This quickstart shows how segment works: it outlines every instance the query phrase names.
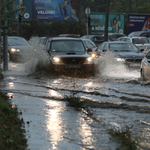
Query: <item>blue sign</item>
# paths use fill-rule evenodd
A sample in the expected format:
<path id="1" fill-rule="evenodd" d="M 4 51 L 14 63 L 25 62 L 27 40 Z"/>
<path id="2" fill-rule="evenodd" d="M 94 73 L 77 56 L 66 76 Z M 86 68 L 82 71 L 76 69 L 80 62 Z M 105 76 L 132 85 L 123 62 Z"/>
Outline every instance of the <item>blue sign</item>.
<path id="1" fill-rule="evenodd" d="M 58 21 L 78 21 L 78 18 L 76 16 L 76 11 L 72 8 L 70 0 L 33 0 L 33 19 L 36 20 L 41 20 Z"/>
<path id="2" fill-rule="evenodd" d="M 22 10 L 16 12 L 14 17 L 16 18 L 14 19 L 18 19 L 20 14 L 22 16 L 22 20 L 27 21 L 32 19 L 32 13 L 31 15 L 32 11 L 31 9 L 32 9 L 31 5 L 32 7 L 31 2 L 31 0 L 15 0 L 13 3 L 13 10 L 17 9 L 21 7 L 24 7 L 26 9 Z"/>
<path id="3" fill-rule="evenodd" d="M 146 14 L 148 15 L 140 14 L 129 14 L 128 17 L 128 34 L 135 31 L 150 31 L 150 15 Z"/>

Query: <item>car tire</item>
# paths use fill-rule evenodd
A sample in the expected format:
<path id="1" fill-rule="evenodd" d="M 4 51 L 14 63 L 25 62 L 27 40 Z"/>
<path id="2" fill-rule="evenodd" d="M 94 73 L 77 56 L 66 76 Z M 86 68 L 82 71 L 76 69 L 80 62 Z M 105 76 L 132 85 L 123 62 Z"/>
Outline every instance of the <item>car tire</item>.
<path id="1" fill-rule="evenodd" d="M 144 71 L 145 70 L 141 69 L 141 79 L 142 81 L 146 81 L 145 74 L 144 76 Z"/>

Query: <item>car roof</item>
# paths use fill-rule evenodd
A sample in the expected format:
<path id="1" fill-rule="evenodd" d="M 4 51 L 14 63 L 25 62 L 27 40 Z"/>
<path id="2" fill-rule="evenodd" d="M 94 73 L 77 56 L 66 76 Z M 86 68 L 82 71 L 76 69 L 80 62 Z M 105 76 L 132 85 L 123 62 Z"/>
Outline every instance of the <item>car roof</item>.
<path id="1" fill-rule="evenodd" d="M 122 43 L 130 43 L 131 45 L 131 42 L 121 41 L 107 41 L 104 43 L 110 43 L 108 44 L 115 43 L 119 43 L 117 44 Z"/>
<path id="2" fill-rule="evenodd" d="M 85 40 L 93 41 L 90 39 L 82 39 L 80 40 L 87 41 Z"/>
<path id="3" fill-rule="evenodd" d="M 136 36 L 130 37 L 126 36 L 128 37 L 119 37 L 122 38 L 131 38 L 129 39 L 136 38 L 148 38 L 146 37 L 142 37 Z"/>
<path id="4" fill-rule="evenodd" d="M 8 36 L 8 38 L 23 38 L 25 37 L 15 36 Z"/>
<path id="5" fill-rule="evenodd" d="M 76 37 L 80 38 L 80 34 L 61 34 L 58 36 L 63 36 L 61 37 L 65 36 L 63 37 L 70 37 L 68 36 L 72 37 L 74 37 L 78 38 Z"/>
<path id="6" fill-rule="evenodd" d="M 49 39 L 54 40 L 73 40 L 77 41 L 82 40 L 80 38 L 76 38 L 68 37 L 52 37 Z"/>

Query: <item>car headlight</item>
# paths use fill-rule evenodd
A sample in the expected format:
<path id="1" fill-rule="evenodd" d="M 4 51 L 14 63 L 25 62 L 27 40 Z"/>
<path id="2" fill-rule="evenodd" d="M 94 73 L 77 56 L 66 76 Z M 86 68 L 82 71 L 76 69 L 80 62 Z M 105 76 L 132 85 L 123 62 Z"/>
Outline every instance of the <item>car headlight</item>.
<path id="1" fill-rule="evenodd" d="M 92 53 L 91 56 L 92 58 L 96 58 L 96 54 L 94 53 Z"/>
<path id="2" fill-rule="evenodd" d="M 61 59 L 58 57 L 53 57 L 53 62 L 56 63 L 62 63 Z"/>
<path id="3" fill-rule="evenodd" d="M 86 57 L 85 63 L 92 63 L 93 62 L 93 58 L 92 57 L 88 57 L 87 59 Z"/>
<path id="4" fill-rule="evenodd" d="M 13 52 L 17 52 L 15 51 L 19 52 L 20 50 L 19 49 L 11 48 L 12 53 Z"/>
<path id="5" fill-rule="evenodd" d="M 124 62 L 126 60 L 123 58 L 117 58 L 117 62 L 118 61 Z"/>

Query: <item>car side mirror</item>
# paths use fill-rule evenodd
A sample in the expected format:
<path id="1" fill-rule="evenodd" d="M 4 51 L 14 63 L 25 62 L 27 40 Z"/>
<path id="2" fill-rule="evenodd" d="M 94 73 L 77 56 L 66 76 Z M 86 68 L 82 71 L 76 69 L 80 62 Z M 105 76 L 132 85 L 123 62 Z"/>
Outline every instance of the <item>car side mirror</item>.
<path id="1" fill-rule="evenodd" d="M 88 53 L 93 51 L 91 50 L 93 49 L 88 48 L 87 51 Z"/>

